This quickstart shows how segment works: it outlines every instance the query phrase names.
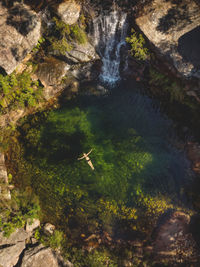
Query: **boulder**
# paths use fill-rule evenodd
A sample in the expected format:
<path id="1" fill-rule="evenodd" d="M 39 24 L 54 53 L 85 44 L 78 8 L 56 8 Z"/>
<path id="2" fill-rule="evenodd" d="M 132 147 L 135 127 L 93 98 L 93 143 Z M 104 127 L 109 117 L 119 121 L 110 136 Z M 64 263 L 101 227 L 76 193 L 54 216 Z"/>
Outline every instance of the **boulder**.
<path id="1" fill-rule="evenodd" d="M 31 248 L 25 251 L 22 261 L 21 265 L 19 266 L 24 267 L 51 267 L 74 267 L 72 266 L 74 265 L 67 261 L 68 262 L 64 262 L 61 256 L 59 255 L 50 248 L 45 247 L 42 245 L 40 245 L 33 248 Z"/>
<path id="2" fill-rule="evenodd" d="M 23 229 L 17 229 L 15 232 L 10 235 L 10 237 L 4 237 L 2 231 L 0 234 L 0 266 L 7 267 L 12 267 L 16 265 L 19 259 L 20 254 L 22 253 L 25 248 L 25 241 L 29 236 L 29 234 Z"/>
<path id="3" fill-rule="evenodd" d="M 29 239 L 30 234 L 27 233 L 24 229 L 20 228 L 21 229 L 18 229 L 8 237 L 5 237 L 3 234 L 3 232 L 0 232 L 0 247 L 6 245 L 12 245 L 18 242 L 24 242 L 28 237 Z"/>
<path id="4" fill-rule="evenodd" d="M 47 100 L 56 95 L 56 93 L 63 89 L 59 86 L 62 80 L 62 79 L 66 74 L 69 69 L 69 65 L 62 61 L 56 59 L 52 57 L 51 57 L 44 59 L 44 62 L 39 64 L 36 73 L 36 79 L 40 80 L 44 87 L 44 93 L 43 91 L 44 96 Z"/>
<path id="5" fill-rule="evenodd" d="M 99 59 L 99 57 L 96 52 L 94 47 L 88 42 L 87 42 L 83 44 L 74 44 L 74 48 L 70 51 L 66 53 L 66 55 L 67 59 L 73 63 L 85 63 Z"/>
<path id="6" fill-rule="evenodd" d="M 79 18 L 80 13 L 81 9 L 81 6 L 77 3 L 74 1 L 65 1 L 58 5 L 57 10 L 57 14 L 61 19 L 63 22 L 69 25 L 76 23 Z"/>
<path id="7" fill-rule="evenodd" d="M 200 77 L 200 40 L 199 35 L 200 37 L 200 8 L 194 0 L 175 1 L 171 0 L 167 1 L 159 0 L 153 0 L 150 4 L 145 6 L 141 16 L 136 19 L 136 23 L 150 41 L 156 47 L 159 52 L 170 64 L 173 63 L 174 68 L 181 76 L 186 78 L 191 77 Z"/>
<path id="8" fill-rule="evenodd" d="M 28 218 L 26 225 L 26 232 L 31 233 L 32 231 L 40 226 L 40 220 L 38 219 L 31 219 L 33 220 L 29 219 Z"/>
<path id="9" fill-rule="evenodd" d="M 55 226 L 49 223 L 46 223 L 44 227 L 44 233 L 48 235 L 52 235 L 53 234 L 55 230 Z"/>
<path id="10" fill-rule="evenodd" d="M 0 3 L 0 56 L 0 67 L 4 69 L 8 74 L 12 73 L 20 62 L 21 62 L 37 43 L 40 37 L 41 21 L 39 16 L 32 10 L 27 6 L 23 4 L 16 3 L 10 8 L 6 8 Z"/>
<path id="11" fill-rule="evenodd" d="M 0 249 L 0 266 L 7 267 L 12 267 L 16 265 L 19 259 L 20 255 L 25 248 L 25 242 L 19 242 L 17 243 Z"/>
<path id="12" fill-rule="evenodd" d="M 172 261 L 183 262 L 186 260 L 193 260 L 197 259 L 197 255 L 198 251 L 197 249 L 197 245 L 189 229 L 190 219 L 190 215 L 180 211 L 176 211 L 168 215 L 158 228 L 153 248 L 155 258 L 159 260 L 165 259 L 169 262 Z"/>

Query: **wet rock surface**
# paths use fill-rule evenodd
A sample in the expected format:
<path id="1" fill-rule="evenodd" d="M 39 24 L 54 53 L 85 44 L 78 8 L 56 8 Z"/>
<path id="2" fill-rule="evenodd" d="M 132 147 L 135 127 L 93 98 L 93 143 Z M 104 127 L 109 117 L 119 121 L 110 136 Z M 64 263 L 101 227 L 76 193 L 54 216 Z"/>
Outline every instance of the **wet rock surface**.
<path id="1" fill-rule="evenodd" d="M 13 72 L 17 66 L 25 57 L 32 49 L 37 43 L 40 37 L 41 24 L 40 17 L 33 11 L 27 6 L 22 4 L 16 3 L 10 8 L 5 8 L 0 2 L 0 37 L 1 41 L 0 46 L 0 67 L 2 68 L 9 74 Z"/>
<path id="2" fill-rule="evenodd" d="M 153 2 L 145 7 L 141 16 L 136 19 L 137 24 L 146 36 L 154 45 L 165 58 L 165 60 L 172 62 L 175 68 L 179 73 L 185 77 L 196 77 L 200 78 L 199 59 L 198 51 L 199 43 L 199 39 L 198 30 L 193 30 L 200 25 L 200 8 L 195 1 L 190 1 L 186 0 L 182 1 L 170 1 L 154 0 Z M 191 49 L 186 53 L 187 48 L 188 44 L 188 36 L 192 35 L 193 41 L 192 41 L 194 48 L 191 55 Z"/>

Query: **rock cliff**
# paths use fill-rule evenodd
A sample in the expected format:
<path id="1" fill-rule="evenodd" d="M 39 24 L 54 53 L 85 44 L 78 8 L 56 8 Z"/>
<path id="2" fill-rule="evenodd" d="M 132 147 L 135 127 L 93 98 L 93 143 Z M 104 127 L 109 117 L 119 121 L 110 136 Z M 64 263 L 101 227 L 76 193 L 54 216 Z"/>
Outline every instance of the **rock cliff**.
<path id="1" fill-rule="evenodd" d="M 155 0 L 150 4 L 145 6 L 141 15 L 136 20 L 137 24 L 149 40 L 156 48 L 161 55 L 169 62 L 173 64 L 176 69 L 182 76 L 187 78 L 192 77 L 196 77 L 200 78 L 199 40 L 200 12 L 200 7 L 193 1 L 184 0 L 178 1 L 174 1 L 170 0 L 166 1 L 160 0 Z"/>
<path id="2" fill-rule="evenodd" d="M 41 21 L 39 15 L 37 14 L 27 6 L 19 3 L 15 3 L 12 8 L 6 8 L 0 2 L 0 37 L 1 41 L 0 46 L 0 67 L 4 69 L 8 74 L 12 73 L 17 66 L 25 57 L 32 49 L 37 43 L 41 35 Z"/>

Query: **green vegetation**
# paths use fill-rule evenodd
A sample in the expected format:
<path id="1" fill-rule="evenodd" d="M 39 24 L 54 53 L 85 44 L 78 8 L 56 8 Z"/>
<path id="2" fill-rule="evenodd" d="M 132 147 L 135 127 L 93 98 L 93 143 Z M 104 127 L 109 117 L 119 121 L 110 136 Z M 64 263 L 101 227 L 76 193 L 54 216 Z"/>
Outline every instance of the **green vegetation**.
<path id="1" fill-rule="evenodd" d="M 62 21 L 55 17 L 53 19 L 54 25 L 51 32 L 48 36 L 46 36 L 47 41 L 50 43 L 49 50 L 58 50 L 63 56 L 68 51 L 72 50 L 73 48 L 74 43 L 83 44 L 87 42 L 87 36 L 84 30 L 77 24 L 71 26 L 66 24 Z"/>
<path id="2" fill-rule="evenodd" d="M 12 196 L 11 200 L 4 200 L 2 197 L 0 200 L 0 231 L 3 231 L 5 236 L 7 236 L 7 237 L 18 228 L 24 227 L 28 219 L 38 218 L 40 209 L 38 198 L 35 196 L 30 188 L 26 188 L 26 190 L 24 191 L 19 191 L 14 189 L 12 192 Z"/>
<path id="3" fill-rule="evenodd" d="M 150 55 L 149 51 L 145 46 L 145 40 L 142 34 L 138 34 L 133 28 L 131 31 L 132 35 L 131 36 L 126 38 L 126 40 L 131 46 L 131 53 L 136 59 L 141 60 L 146 60 L 148 59 Z"/>
<path id="4" fill-rule="evenodd" d="M 184 94 L 183 89 L 179 84 L 168 77 L 167 75 L 160 72 L 153 68 L 150 68 L 150 70 L 149 77 L 150 77 L 149 81 L 150 85 L 151 85 L 163 90 L 165 92 L 163 93 L 168 93 L 171 102 L 175 100 L 180 101 L 182 102 L 184 99 Z"/>
<path id="5" fill-rule="evenodd" d="M 15 109 L 21 107 L 29 106 L 33 107 L 37 104 L 39 100 L 41 100 L 42 89 L 39 85 L 38 81 L 33 81 L 31 77 L 31 74 L 27 71 L 22 72 L 24 73 L 19 74 L 13 73 L 10 75 L 3 76 L 5 75 L 0 74 L 0 112 L 2 113 L 9 109 Z"/>
<path id="6" fill-rule="evenodd" d="M 57 230 L 56 229 L 52 235 L 46 235 L 42 230 L 42 229 L 37 228 L 35 232 L 35 238 L 46 246 L 50 246 L 53 249 L 60 249 L 64 243 L 64 233 L 61 231 Z"/>
<path id="7" fill-rule="evenodd" d="M 38 41 L 37 45 L 33 48 L 32 52 L 37 53 L 41 47 L 42 43 L 46 42 L 45 41 L 45 38 L 41 37 Z"/>

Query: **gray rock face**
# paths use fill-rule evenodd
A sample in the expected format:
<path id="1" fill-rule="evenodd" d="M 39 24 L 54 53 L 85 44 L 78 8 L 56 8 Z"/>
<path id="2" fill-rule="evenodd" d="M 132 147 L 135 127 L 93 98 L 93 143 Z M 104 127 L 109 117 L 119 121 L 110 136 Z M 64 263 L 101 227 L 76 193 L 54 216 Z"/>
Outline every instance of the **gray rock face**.
<path id="1" fill-rule="evenodd" d="M 20 255 L 25 248 L 25 241 L 29 236 L 29 234 L 23 229 L 18 229 L 13 233 L 11 234 L 9 238 L 4 237 L 2 231 L 0 234 L 0 246 L 2 247 L 0 250 L 0 266 L 7 267 L 12 267 L 17 264 Z"/>
<path id="2" fill-rule="evenodd" d="M 5 165 L 5 161 L 4 154 L 0 152 L 0 197 L 8 200 L 11 199 L 11 196 L 8 184 L 8 177 L 7 170 Z"/>
<path id="3" fill-rule="evenodd" d="M 27 221 L 26 228 L 26 232 L 31 233 L 32 231 L 40 226 L 40 220 L 38 219 L 32 219 L 34 220 L 28 219 Z"/>
<path id="4" fill-rule="evenodd" d="M 178 1 L 172 1 L 154 0 L 151 4 L 146 6 L 141 14 L 145 14 L 136 19 L 137 24 L 147 37 L 158 49 L 161 54 L 165 56 L 165 59 L 170 59 L 175 67 L 182 76 L 186 77 L 190 77 L 195 76 L 200 78 L 200 67 L 199 49 L 200 45 L 199 40 L 199 31 L 191 32 L 200 25 L 200 8 L 195 2 L 190 0 Z M 194 49 L 187 51 L 188 41 L 186 36 L 192 34 Z M 191 57 L 191 51 L 193 54 Z M 197 57 L 199 60 L 197 63 Z"/>
<path id="5" fill-rule="evenodd" d="M 63 1 L 57 8 L 57 13 L 60 17 L 64 23 L 71 25 L 77 22 L 78 19 L 80 14 L 81 8 L 81 6 L 73 1 Z"/>
<path id="6" fill-rule="evenodd" d="M 84 44 L 75 44 L 73 49 L 69 52 L 66 53 L 66 57 L 71 61 L 74 63 L 85 63 L 98 59 L 99 57 L 96 52 L 94 47 L 88 42 Z"/>
<path id="7" fill-rule="evenodd" d="M 46 223 L 44 227 L 44 233 L 48 235 L 52 235 L 53 234 L 55 230 L 55 226 L 49 223 Z"/>
<path id="8" fill-rule="evenodd" d="M 44 245 L 40 245 L 38 246 L 30 249 L 26 251 L 25 252 L 22 261 L 21 267 L 63 267 L 73 267 L 70 262 L 64 262 L 61 256 L 58 255 L 49 248 L 42 246 Z"/>
<path id="9" fill-rule="evenodd" d="M 16 3 L 11 9 L 7 9 L 0 4 L 0 41 L 1 39 L 0 46 L 0 66 L 9 74 L 13 72 L 17 66 L 25 57 L 32 49 L 37 43 L 40 36 L 41 21 L 38 15 L 28 7 L 25 5 Z"/>
<path id="10" fill-rule="evenodd" d="M 61 90 L 60 86 L 59 86 L 63 77 L 67 72 L 69 68 L 69 65 L 68 65 L 64 62 L 56 59 L 52 57 L 48 58 L 46 58 L 44 62 L 40 64 L 36 73 L 37 79 L 39 79 L 43 85 L 44 87 L 44 97 L 48 100 L 58 92 Z"/>

